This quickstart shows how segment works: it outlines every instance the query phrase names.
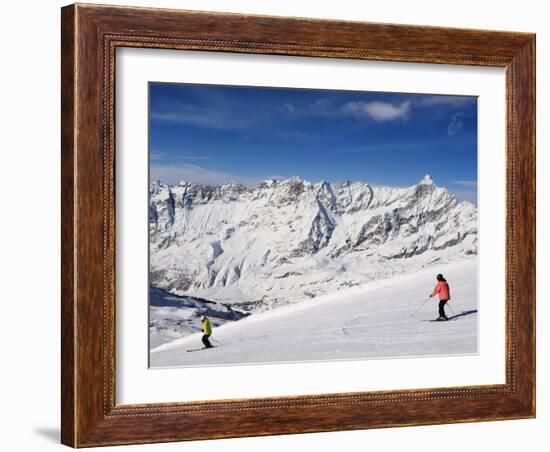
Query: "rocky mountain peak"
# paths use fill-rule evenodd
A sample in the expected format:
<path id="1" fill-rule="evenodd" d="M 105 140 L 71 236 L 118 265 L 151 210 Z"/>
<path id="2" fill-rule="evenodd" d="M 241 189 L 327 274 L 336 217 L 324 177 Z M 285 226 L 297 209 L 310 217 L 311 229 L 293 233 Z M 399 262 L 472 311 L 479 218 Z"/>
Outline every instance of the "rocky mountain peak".
<path id="1" fill-rule="evenodd" d="M 427 174 L 420 180 L 419 185 L 435 185 L 435 183 L 431 176 L 428 174 Z"/>
<path id="2" fill-rule="evenodd" d="M 229 293 L 236 298 L 253 299 L 276 296 L 277 291 L 290 291 L 300 297 L 307 293 L 316 293 L 341 284 L 358 284 L 389 268 L 409 270 L 437 260 L 464 258 L 477 254 L 477 209 L 469 203 L 460 203 L 445 188 L 437 186 L 428 174 L 416 185 L 409 187 L 387 187 L 372 186 L 365 182 L 347 182 L 336 184 L 323 181 L 314 184 L 296 177 L 283 180 L 266 180 L 251 188 L 237 183 L 213 186 L 184 182 L 174 185 L 152 182 L 150 190 L 150 225 L 151 281 L 154 286 L 177 293 L 214 298 Z"/>

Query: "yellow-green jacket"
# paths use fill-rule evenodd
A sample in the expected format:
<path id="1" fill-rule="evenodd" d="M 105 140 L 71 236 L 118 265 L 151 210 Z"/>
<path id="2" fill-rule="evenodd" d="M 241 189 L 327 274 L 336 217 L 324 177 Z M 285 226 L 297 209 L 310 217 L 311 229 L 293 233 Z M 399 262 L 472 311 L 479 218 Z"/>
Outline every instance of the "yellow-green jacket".
<path id="1" fill-rule="evenodd" d="M 206 335 L 211 335 L 212 333 L 212 328 L 209 320 L 207 319 L 209 318 L 205 318 L 203 322 L 203 333 Z"/>

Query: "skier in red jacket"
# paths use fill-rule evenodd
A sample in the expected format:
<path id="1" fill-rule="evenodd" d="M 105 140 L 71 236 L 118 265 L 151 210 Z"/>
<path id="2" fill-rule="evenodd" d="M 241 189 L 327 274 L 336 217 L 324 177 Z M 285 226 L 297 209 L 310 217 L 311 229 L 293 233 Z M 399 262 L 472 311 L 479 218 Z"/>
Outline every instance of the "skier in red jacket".
<path id="1" fill-rule="evenodd" d="M 430 296 L 431 298 L 437 294 L 439 298 L 439 317 L 435 320 L 441 321 L 445 321 L 449 320 L 445 313 L 444 307 L 446 303 L 450 300 L 450 289 L 448 284 L 446 280 L 441 273 L 436 276 L 438 282 L 434 290 Z"/>

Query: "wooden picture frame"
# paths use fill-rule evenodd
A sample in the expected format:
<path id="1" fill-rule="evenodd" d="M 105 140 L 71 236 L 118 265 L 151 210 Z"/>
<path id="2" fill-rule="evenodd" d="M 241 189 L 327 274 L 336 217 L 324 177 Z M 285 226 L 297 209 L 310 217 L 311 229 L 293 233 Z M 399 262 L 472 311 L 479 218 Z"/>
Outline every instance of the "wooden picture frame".
<path id="1" fill-rule="evenodd" d="M 189 440 L 493 420 L 530 418 L 535 416 L 535 38 L 534 34 L 229 14 L 75 4 L 62 9 L 62 382 L 62 443 L 76 447 Z M 506 384 L 497 385 L 333 394 L 307 396 L 134 405 L 115 404 L 115 122 L 115 50 L 120 46 L 356 59 L 503 67 L 506 71 Z"/>

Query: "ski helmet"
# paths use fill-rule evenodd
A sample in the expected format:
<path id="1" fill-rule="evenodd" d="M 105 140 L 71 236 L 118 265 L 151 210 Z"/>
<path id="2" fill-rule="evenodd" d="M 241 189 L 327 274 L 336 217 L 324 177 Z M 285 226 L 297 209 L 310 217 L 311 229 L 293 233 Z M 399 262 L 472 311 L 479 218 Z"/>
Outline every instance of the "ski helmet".
<path id="1" fill-rule="evenodd" d="M 440 281 L 444 280 L 444 278 L 442 274 L 438 274 L 436 277 L 437 280 Z"/>

